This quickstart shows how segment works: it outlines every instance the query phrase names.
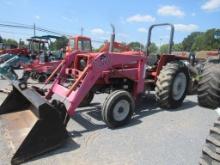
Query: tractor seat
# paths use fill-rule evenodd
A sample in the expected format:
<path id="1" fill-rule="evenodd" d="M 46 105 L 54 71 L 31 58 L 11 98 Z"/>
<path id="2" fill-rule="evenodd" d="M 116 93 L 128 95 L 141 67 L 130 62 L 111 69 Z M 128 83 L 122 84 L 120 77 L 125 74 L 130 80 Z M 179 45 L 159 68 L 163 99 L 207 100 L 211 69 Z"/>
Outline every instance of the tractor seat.
<path id="1" fill-rule="evenodd" d="M 152 54 L 148 56 L 147 57 L 147 65 L 149 66 L 153 66 L 157 65 L 157 63 L 159 59 L 160 56 L 158 55 Z"/>

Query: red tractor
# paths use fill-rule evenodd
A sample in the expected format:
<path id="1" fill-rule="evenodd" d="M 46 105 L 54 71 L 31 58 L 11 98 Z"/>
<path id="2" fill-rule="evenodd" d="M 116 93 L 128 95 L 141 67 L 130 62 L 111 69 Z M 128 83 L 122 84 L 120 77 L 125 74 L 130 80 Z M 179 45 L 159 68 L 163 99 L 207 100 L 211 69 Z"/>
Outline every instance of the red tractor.
<path id="1" fill-rule="evenodd" d="M 41 62 L 38 60 L 33 61 L 33 63 L 24 66 L 24 79 L 27 79 L 29 76 L 30 75 L 33 80 L 37 80 L 42 83 L 42 82 L 46 82 L 45 81 L 49 76 L 56 68 L 58 66 L 62 59 L 57 59 L 59 60 L 55 60 L 46 62 Z M 83 53 L 90 52 L 92 52 L 92 47 L 91 40 L 89 37 L 81 36 L 77 36 L 73 37 L 70 37 L 69 40 L 68 44 L 66 48 L 66 55 L 70 54 L 71 52 L 76 51 Z M 123 44 L 116 42 L 114 42 L 114 51 L 120 52 L 123 51 L 128 51 L 129 49 L 129 47 Z M 110 44 L 109 42 L 105 42 L 103 46 L 100 48 L 100 52 L 103 52 L 108 51 Z"/>
<path id="2" fill-rule="evenodd" d="M 24 55 L 28 55 L 29 52 L 27 48 L 17 48 L 13 49 L 9 49 L 5 50 L 7 49 L 0 51 L 0 55 L 8 53 L 9 54 L 13 54 Z"/>
<path id="3" fill-rule="evenodd" d="M 29 39 L 28 38 L 29 43 L 30 55 L 32 60 L 31 61 L 29 64 L 24 64 L 22 65 L 24 69 L 23 79 L 27 80 L 30 76 L 35 79 L 38 79 L 40 82 L 47 78 L 46 75 L 47 71 L 49 74 L 51 68 L 55 68 L 59 63 L 60 60 L 62 60 L 63 52 L 56 52 L 56 54 L 53 53 L 49 51 L 50 46 L 51 44 L 51 40 L 54 39 L 58 39 L 61 37 L 51 35 L 47 35 L 45 36 L 36 36 Z M 42 76 L 40 70 L 44 70 L 46 74 L 42 74 Z"/>
<path id="4" fill-rule="evenodd" d="M 114 42 L 115 34 L 112 35 L 108 51 L 92 53 L 85 53 L 75 51 L 66 56 L 65 58 L 47 80 L 46 84 L 56 75 L 58 75 L 51 86 L 47 91 L 35 87 L 29 88 L 25 82 L 13 81 L 13 89 L 1 106 L 0 111 L 1 114 L 23 110 L 31 106 L 34 113 L 39 119 L 34 126 L 17 151 L 12 159 L 12 164 L 18 164 L 26 161 L 34 157 L 56 148 L 62 145 L 68 134 L 66 128 L 71 115 L 73 116 L 77 107 L 81 105 L 88 105 L 92 100 L 95 93 L 109 93 L 103 105 L 102 112 L 102 116 L 103 120 L 109 128 L 115 128 L 120 127 L 126 124 L 130 121 L 135 110 L 135 106 L 141 96 L 145 95 L 146 89 L 150 88 L 156 90 L 155 95 L 160 107 L 168 109 L 178 108 L 182 103 L 186 95 L 189 79 L 189 72 L 186 63 L 187 59 L 182 57 L 171 55 L 171 51 L 173 43 L 174 26 L 170 24 L 158 24 L 151 26 L 149 30 L 148 43 L 145 52 L 137 51 L 132 51 L 114 52 Z M 160 26 L 171 26 L 170 45 L 169 54 L 161 55 L 149 55 L 149 47 L 151 43 L 151 32 L 153 28 Z M 52 99 L 55 94 L 60 96 L 64 99 L 61 101 Z M 72 81 L 67 81 L 67 77 L 72 77 Z M 68 102 L 68 107 L 63 103 Z"/>
<path id="5" fill-rule="evenodd" d="M 28 53 L 28 49 L 26 48 L 16 48 L 12 49 L 8 48 L 10 49 L 6 48 L 6 47 L 4 43 L 0 43 L 0 55 L 8 53 L 9 54 L 18 54 L 27 55 Z"/>
<path id="6" fill-rule="evenodd" d="M 41 39 L 45 39 L 42 37 L 47 37 L 49 36 L 45 36 L 39 37 L 35 36 L 28 39 L 27 38 L 28 44 L 28 48 L 22 48 L 8 49 L 4 49 L 0 54 L 2 53 L 2 55 L 0 57 L 0 63 L 6 62 L 7 61 L 11 59 L 16 56 L 21 57 L 20 59 L 21 59 L 20 61 L 12 65 L 13 68 L 20 68 L 20 66 L 29 65 L 26 63 L 30 63 L 30 61 L 34 60 L 39 56 L 41 52 L 40 51 L 45 48 L 46 43 L 48 43 L 48 41 Z M 55 38 L 59 38 L 56 36 L 50 36 Z"/>
<path id="7" fill-rule="evenodd" d="M 35 60 L 30 64 L 28 65 L 24 65 L 24 72 L 23 79 L 27 80 L 29 77 L 29 75 L 32 79 L 37 80 L 40 82 L 45 82 L 45 81 L 48 77 L 59 64 L 63 58 L 64 53 L 62 50 L 59 52 L 55 52 L 62 55 L 58 56 L 60 57 L 56 57 L 53 59 L 49 59 L 48 57 L 46 61 L 45 58 L 39 58 Z M 82 52 L 90 52 L 92 51 L 91 40 L 90 38 L 82 36 L 77 36 L 75 37 L 70 37 L 69 40 L 66 50 L 67 50 L 67 54 L 73 51 L 74 50 L 78 50 Z M 42 40 L 43 38 L 45 42 L 48 43 L 48 39 L 52 37 L 50 36 L 43 36 L 41 37 L 40 38 L 42 43 L 44 41 Z"/>
<path id="8" fill-rule="evenodd" d="M 27 57 L 29 54 L 29 50 L 26 48 L 8 48 L 3 44 L 5 43 L 0 43 L 0 63 L 2 63 L 10 59 L 16 55 L 23 56 L 23 57 Z"/>

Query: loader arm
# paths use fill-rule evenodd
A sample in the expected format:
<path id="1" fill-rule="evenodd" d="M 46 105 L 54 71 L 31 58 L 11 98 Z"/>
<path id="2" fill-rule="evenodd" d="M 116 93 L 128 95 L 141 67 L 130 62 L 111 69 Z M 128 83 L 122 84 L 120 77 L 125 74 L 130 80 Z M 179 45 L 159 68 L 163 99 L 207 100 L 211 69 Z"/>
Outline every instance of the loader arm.
<path id="1" fill-rule="evenodd" d="M 59 73 L 61 77 L 62 76 L 65 74 L 65 69 L 71 65 L 74 60 L 74 59 L 77 53 L 78 55 L 79 51 L 75 51 L 71 53 L 66 56 L 64 60 L 61 61 L 61 62 L 57 67 L 47 79 L 45 82 L 45 84 L 47 84 L 57 75 L 55 74 Z"/>
<path id="2" fill-rule="evenodd" d="M 83 99 L 92 88 L 95 84 L 98 79 L 102 76 L 103 71 L 110 70 L 114 68 L 114 66 L 123 65 L 125 65 L 134 62 L 139 62 L 143 63 L 144 59 L 145 58 L 141 56 L 129 55 L 131 56 L 126 56 L 122 54 L 107 54 L 101 53 L 96 56 L 96 57 L 80 74 L 78 78 L 75 81 L 70 88 L 67 88 L 59 84 L 59 80 L 56 80 L 49 91 L 46 97 L 47 99 L 51 98 L 53 94 L 56 94 L 63 97 L 63 98 L 69 102 L 70 102 L 70 106 L 67 108 L 67 112 L 70 116 L 74 115 L 75 111 L 75 110 L 79 105 Z M 143 76 L 143 72 L 139 72 L 140 74 L 141 75 L 137 75 L 137 79 L 139 79 L 138 87 L 136 88 L 140 91 L 143 91 L 143 84 L 144 80 Z M 143 67 L 145 66 L 140 66 Z M 142 70 L 144 69 L 139 69 Z"/>

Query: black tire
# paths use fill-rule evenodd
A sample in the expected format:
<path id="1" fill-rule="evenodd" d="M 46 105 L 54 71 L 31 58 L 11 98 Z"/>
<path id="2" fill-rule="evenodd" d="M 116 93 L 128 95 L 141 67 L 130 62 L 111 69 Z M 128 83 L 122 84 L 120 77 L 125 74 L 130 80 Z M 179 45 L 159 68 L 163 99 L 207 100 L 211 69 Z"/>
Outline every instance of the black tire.
<path id="1" fill-rule="evenodd" d="M 93 92 L 89 92 L 80 104 L 79 107 L 84 107 L 89 105 L 93 99 L 94 97 L 94 93 Z"/>
<path id="2" fill-rule="evenodd" d="M 214 109 L 215 109 L 220 106 L 220 64 L 208 63 L 204 66 L 203 72 L 200 79 L 198 87 L 198 101 L 199 105 L 207 108 Z"/>
<path id="3" fill-rule="evenodd" d="M 65 104 L 63 102 L 53 99 L 55 100 L 52 100 L 51 104 L 57 109 L 63 121 L 65 121 L 66 118 L 67 122 L 66 120 L 67 123 L 69 119 L 69 115 L 67 115 L 67 112 Z M 67 124 L 66 122 L 65 124 Z"/>
<path id="4" fill-rule="evenodd" d="M 15 64 L 11 66 L 15 69 L 20 69 L 21 67 L 22 66 L 18 63 Z"/>
<path id="5" fill-rule="evenodd" d="M 197 80 L 191 81 L 193 80 L 189 81 L 188 89 L 187 90 L 187 94 L 189 95 L 193 95 L 197 94 L 198 84 Z"/>
<path id="6" fill-rule="evenodd" d="M 24 81 L 27 82 L 30 77 L 30 72 L 26 71 L 24 71 L 22 78 L 21 77 L 20 81 Z"/>
<path id="7" fill-rule="evenodd" d="M 135 106 L 134 100 L 133 99 L 131 95 L 127 91 L 123 90 L 117 90 L 108 95 L 103 105 L 102 116 L 103 120 L 109 128 L 115 128 L 120 127 L 124 125 L 129 122 L 134 112 Z M 125 112 L 124 116 L 120 116 L 123 118 L 119 119 L 116 119 L 116 116 L 113 114 L 116 113 L 115 110 L 119 113 Z M 127 113 L 119 103 L 124 103 L 122 102 L 126 103 L 125 107 L 124 108 L 129 106 L 129 109 L 125 109 L 127 110 Z M 118 110 L 117 107 L 117 106 L 119 106 Z M 115 108 L 117 109 L 114 109 Z M 120 111 L 122 112 L 119 112 Z"/>
<path id="8" fill-rule="evenodd" d="M 48 79 L 46 78 L 48 78 L 46 74 L 39 74 L 38 81 L 38 82 L 43 83 Z"/>
<path id="9" fill-rule="evenodd" d="M 20 82 L 18 85 L 21 90 L 23 90 L 27 89 L 27 83 L 25 82 Z"/>
<path id="10" fill-rule="evenodd" d="M 33 71 L 30 73 L 30 77 L 34 80 L 36 80 L 36 78 L 37 72 Z"/>
<path id="11" fill-rule="evenodd" d="M 173 62 L 174 63 L 168 63 L 168 64 L 164 66 L 159 75 L 157 80 L 155 89 L 156 95 L 156 99 L 159 104 L 159 105 L 161 108 L 170 109 L 174 109 L 179 107 L 182 103 L 186 96 L 188 87 L 189 79 L 189 73 L 187 67 L 182 64 Z M 182 90 L 180 94 L 175 98 L 174 94 L 174 88 L 173 90 L 174 83 L 177 77 L 181 75 L 183 77 L 184 77 L 185 84 L 183 85 L 182 83 Z M 180 84 L 181 86 L 180 82 L 178 85 Z M 181 82 L 183 81 L 178 81 Z"/>
<path id="12" fill-rule="evenodd" d="M 213 126 L 210 130 L 210 133 L 208 137 L 206 139 L 205 145 L 203 146 L 202 155 L 199 162 L 200 165 L 215 165 L 220 164 L 220 154 L 219 150 L 220 144 L 220 118 L 218 118 L 218 119 L 214 124 L 214 128 Z"/>
<path id="13" fill-rule="evenodd" d="M 40 75 L 39 73 L 36 73 L 34 77 L 34 80 L 38 80 L 38 79 Z"/>

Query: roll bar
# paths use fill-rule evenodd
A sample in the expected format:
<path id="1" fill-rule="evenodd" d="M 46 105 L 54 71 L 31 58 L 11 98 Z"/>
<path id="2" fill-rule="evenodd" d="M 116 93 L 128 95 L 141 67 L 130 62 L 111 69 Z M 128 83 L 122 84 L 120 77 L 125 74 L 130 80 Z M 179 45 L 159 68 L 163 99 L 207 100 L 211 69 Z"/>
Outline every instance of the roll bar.
<path id="1" fill-rule="evenodd" d="M 173 41 L 174 37 L 174 31 L 175 29 L 173 24 L 167 23 L 163 23 L 161 24 L 154 24 L 150 26 L 148 33 L 148 38 L 146 48 L 146 55 L 149 55 L 149 48 L 151 44 L 151 37 L 152 31 L 154 27 L 163 26 L 170 26 L 171 28 L 170 36 L 169 45 L 169 53 L 170 55 L 172 51 L 172 47 L 174 43 Z"/>

